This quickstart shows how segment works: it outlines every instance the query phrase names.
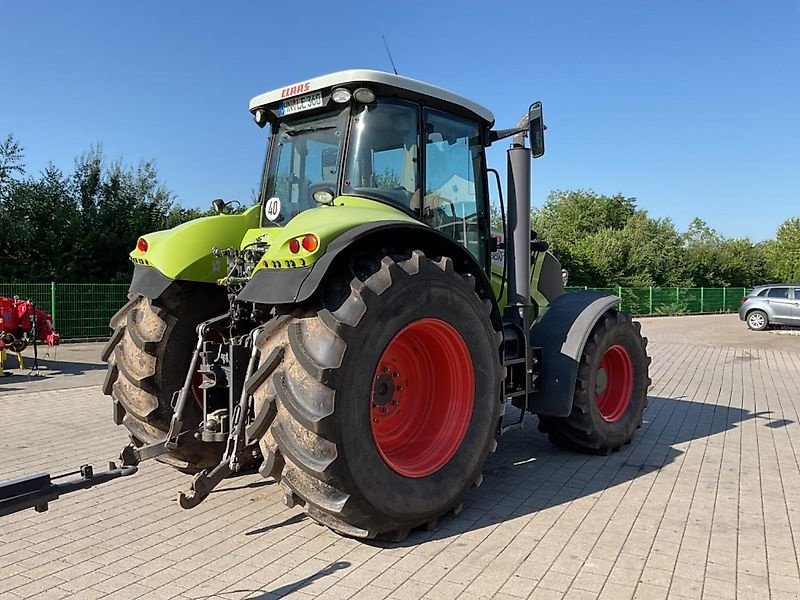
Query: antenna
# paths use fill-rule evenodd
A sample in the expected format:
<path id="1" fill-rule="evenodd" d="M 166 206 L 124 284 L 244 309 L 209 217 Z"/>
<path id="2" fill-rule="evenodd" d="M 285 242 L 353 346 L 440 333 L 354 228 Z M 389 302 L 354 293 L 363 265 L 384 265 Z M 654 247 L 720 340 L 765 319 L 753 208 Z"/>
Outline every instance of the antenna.
<path id="1" fill-rule="evenodd" d="M 382 35 L 382 38 L 391 64 L 395 75 L 398 75 L 398 73 L 389 48 L 384 35 Z"/>

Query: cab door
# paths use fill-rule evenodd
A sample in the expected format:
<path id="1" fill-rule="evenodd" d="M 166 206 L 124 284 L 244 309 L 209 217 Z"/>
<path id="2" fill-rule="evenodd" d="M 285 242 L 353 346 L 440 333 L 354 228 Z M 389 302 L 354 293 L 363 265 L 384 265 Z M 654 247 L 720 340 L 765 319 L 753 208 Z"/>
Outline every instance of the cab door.
<path id="1" fill-rule="evenodd" d="M 484 153 L 478 124 L 434 109 L 425 108 L 423 112 L 425 137 L 424 142 L 424 184 L 425 190 L 422 207 L 422 219 L 433 228 L 467 248 L 484 268 L 488 267 L 489 259 L 487 255 L 488 221 L 488 197 L 485 184 Z"/>

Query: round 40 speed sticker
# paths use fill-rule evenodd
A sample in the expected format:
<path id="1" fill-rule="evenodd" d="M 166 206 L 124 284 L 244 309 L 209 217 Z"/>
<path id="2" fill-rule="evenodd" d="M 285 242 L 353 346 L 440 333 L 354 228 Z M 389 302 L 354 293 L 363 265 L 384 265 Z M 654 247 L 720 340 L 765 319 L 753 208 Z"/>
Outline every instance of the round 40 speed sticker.
<path id="1" fill-rule="evenodd" d="M 279 216 L 281 206 L 280 199 L 276 197 L 273 197 L 267 200 L 265 208 L 265 215 L 268 220 L 273 221 Z"/>

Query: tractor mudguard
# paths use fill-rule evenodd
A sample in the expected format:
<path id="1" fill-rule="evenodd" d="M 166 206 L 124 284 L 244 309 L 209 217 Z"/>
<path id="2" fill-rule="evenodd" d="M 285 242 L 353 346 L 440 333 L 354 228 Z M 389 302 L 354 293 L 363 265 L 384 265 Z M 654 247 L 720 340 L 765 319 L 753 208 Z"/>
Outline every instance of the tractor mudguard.
<path id="1" fill-rule="evenodd" d="M 530 411 L 537 414 L 564 418 L 570 414 L 581 354 L 590 333 L 602 315 L 619 302 L 620 298 L 592 291 L 583 291 L 564 294 L 555 299 L 549 308 L 531 328 L 530 342 L 532 346 L 542 348 L 541 374 L 538 391 L 531 394 Z"/>
<path id="2" fill-rule="evenodd" d="M 453 260 L 455 269 L 463 273 L 471 273 L 475 278 L 476 290 L 483 298 L 494 298 L 489 279 L 475 258 L 462 246 L 450 238 L 420 223 L 388 220 L 361 224 L 345 232 L 329 244 L 324 255 L 309 267 L 277 270 L 263 269 L 256 272 L 251 280 L 239 294 L 237 300 L 268 304 L 290 304 L 304 301 L 311 297 L 338 258 L 356 247 L 374 245 L 384 248 L 420 249 L 432 256 L 448 256 Z M 495 305 L 493 311 L 499 319 L 499 313 Z"/>
<path id="3" fill-rule="evenodd" d="M 168 279 L 214 283 L 228 272 L 225 258 L 212 256 L 212 247 L 227 248 L 232 247 L 239 248 L 241 240 L 250 229 L 257 228 L 259 224 L 260 206 L 256 205 L 239 214 L 221 214 L 192 220 L 167 230 L 150 233 L 140 236 L 140 242 L 130 254 L 131 261 L 137 266 L 153 268 Z M 148 283 L 155 283 L 156 276 L 148 276 Z"/>
<path id="4" fill-rule="evenodd" d="M 167 277 L 155 268 L 138 265 L 134 267 L 134 272 L 131 283 L 129 288 L 129 292 L 137 293 L 151 300 L 158 298 L 169 286 L 174 281 Z"/>

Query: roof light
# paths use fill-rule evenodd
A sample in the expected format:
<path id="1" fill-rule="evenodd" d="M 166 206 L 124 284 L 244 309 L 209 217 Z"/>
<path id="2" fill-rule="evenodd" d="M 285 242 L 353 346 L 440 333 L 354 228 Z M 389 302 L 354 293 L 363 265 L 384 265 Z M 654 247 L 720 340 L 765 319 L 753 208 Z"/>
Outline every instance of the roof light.
<path id="1" fill-rule="evenodd" d="M 368 104 L 375 100 L 375 95 L 370 89 L 361 87 L 357 89 L 353 94 L 355 100 L 361 103 Z"/>
<path id="2" fill-rule="evenodd" d="M 311 252 L 316 251 L 319 246 L 319 240 L 314 234 L 308 234 L 302 238 L 302 246 L 306 251 Z"/>
<path id="3" fill-rule="evenodd" d="M 136 248 L 141 252 L 143 253 L 147 251 L 148 249 L 148 242 L 143 238 L 139 238 L 137 242 Z"/>
<path id="4" fill-rule="evenodd" d="M 337 103 L 345 103 L 349 101 L 351 97 L 351 94 L 349 90 L 345 88 L 338 88 L 333 91 L 331 97 L 332 100 Z"/>
<path id="5" fill-rule="evenodd" d="M 291 239 L 288 246 L 291 253 L 296 254 L 299 252 L 301 245 L 299 240 L 295 238 L 296 239 Z"/>
<path id="6" fill-rule="evenodd" d="M 258 126 L 263 128 L 267 122 L 267 113 L 264 109 L 260 108 L 254 111 L 253 116 L 255 121 Z"/>

